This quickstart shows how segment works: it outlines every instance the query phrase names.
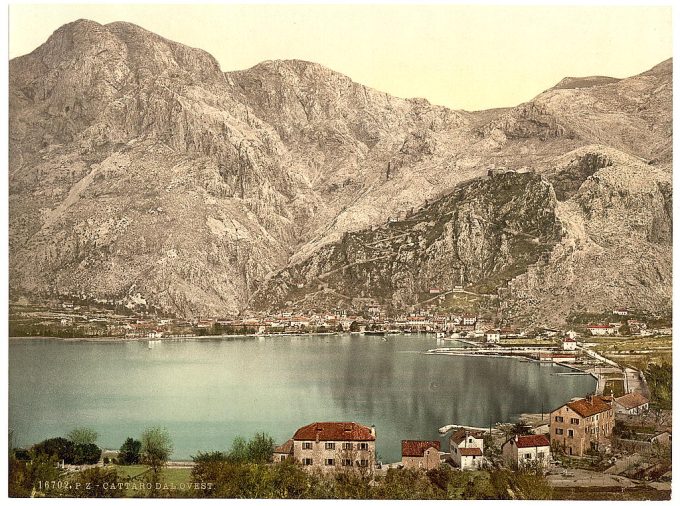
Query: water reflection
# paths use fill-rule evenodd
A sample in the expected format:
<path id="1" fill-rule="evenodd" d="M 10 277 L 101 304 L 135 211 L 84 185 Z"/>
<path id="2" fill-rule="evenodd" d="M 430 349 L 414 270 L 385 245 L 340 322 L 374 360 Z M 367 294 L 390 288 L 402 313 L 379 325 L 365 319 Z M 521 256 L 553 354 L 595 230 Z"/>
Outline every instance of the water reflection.
<path id="1" fill-rule="evenodd" d="M 187 458 L 198 450 L 226 449 L 235 435 L 250 435 L 257 431 L 267 431 L 279 441 L 287 439 L 300 425 L 321 420 L 350 420 L 377 426 L 379 452 L 384 460 L 399 460 L 401 438 L 436 438 L 438 427 L 452 423 L 482 426 L 513 419 L 518 413 L 547 411 L 574 396 L 584 394 L 595 386 L 592 377 L 552 375 L 559 369 L 513 359 L 424 355 L 418 352 L 437 346 L 435 338 L 411 336 L 388 336 L 387 341 L 375 336 L 309 336 L 256 339 L 166 342 L 149 351 L 143 343 L 68 343 L 56 341 L 10 342 L 10 425 L 16 432 L 19 444 L 30 444 L 46 437 L 63 435 L 76 425 L 89 425 L 101 434 L 101 445 L 117 449 L 126 436 L 138 436 L 147 425 L 160 424 L 168 427 L 175 441 L 175 458 Z"/>

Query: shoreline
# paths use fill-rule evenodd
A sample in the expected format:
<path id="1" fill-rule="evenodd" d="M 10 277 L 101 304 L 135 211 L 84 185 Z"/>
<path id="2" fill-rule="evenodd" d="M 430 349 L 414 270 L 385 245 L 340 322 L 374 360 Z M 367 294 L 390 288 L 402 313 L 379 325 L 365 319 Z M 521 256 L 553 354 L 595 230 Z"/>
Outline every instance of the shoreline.
<path id="1" fill-rule="evenodd" d="M 143 337 L 113 337 L 109 336 L 95 337 L 68 337 L 46 336 L 8 336 L 9 341 L 21 341 L 54 340 L 72 342 L 113 342 L 162 341 L 203 340 L 217 340 L 233 338 L 252 339 L 278 337 L 328 336 L 341 335 L 345 334 L 337 332 L 328 332 L 326 333 L 286 333 L 264 334 L 231 334 L 209 335 L 200 336 L 194 335 L 180 335 L 157 338 Z"/>

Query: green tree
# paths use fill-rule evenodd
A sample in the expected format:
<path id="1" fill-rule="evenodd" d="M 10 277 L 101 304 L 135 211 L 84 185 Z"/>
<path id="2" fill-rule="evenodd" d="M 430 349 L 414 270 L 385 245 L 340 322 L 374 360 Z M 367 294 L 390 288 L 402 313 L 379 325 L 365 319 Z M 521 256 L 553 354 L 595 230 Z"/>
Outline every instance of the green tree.
<path id="1" fill-rule="evenodd" d="M 8 493 L 9 497 L 52 497 L 61 493 L 60 489 L 45 487 L 44 483 L 56 482 L 62 478 L 63 472 L 57 467 L 58 459 L 55 455 L 48 455 L 43 453 L 37 454 L 32 452 L 32 460 L 28 461 L 20 461 L 12 457 L 9 460 L 9 468 Z"/>
<path id="2" fill-rule="evenodd" d="M 66 437 L 76 445 L 84 445 L 95 444 L 99 436 L 97 432 L 90 428 L 84 427 L 77 427 L 72 430 Z"/>
<path id="3" fill-rule="evenodd" d="M 141 453 L 142 445 L 141 441 L 128 437 L 120 448 L 118 458 L 121 465 L 131 465 L 138 464 L 141 459 Z"/>
<path id="4" fill-rule="evenodd" d="M 246 448 L 247 460 L 253 463 L 266 463 L 270 461 L 273 455 L 274 441 L 270 436 L 264 433 L 258 433 L 248 441 Z"/>
<path id="5" fill-rule="evenodd" d="M 246 439 L 240 436 L 238 436 L 233 439 L 231 447 L 228 453 L 228 461 L 235 463 L 240 463 L 248 461 L 248 445 Z"/>
<path id="6" fill-rule="evenodd" d="M 60 461 L 62 460 L 67 464 L 73 464 L 75 457 L 75 446 L 73 442 L 67 439 L 60 437 L 45 440 L 35 445 L 33 449 L 36 455 L 45 455 L 49 457 L 54 456 Z"/>
<path id="7" fill-rule="evenodd" d="M 96 444 L 90 443 L 85 444 L 76 444 L 74 448 L 74 459 L 73 463 L 77 465 L 88 464 L 96 464 L 100 459 L 102 451 Z"/>
<path id="8" fill-rule="evenodd" d="M 152 468 L 154 476 L 157 476 L 159 472 L 166 464 L 173 450 L 173 444 L 169 433 L 166 428 L 155 426 L 146 429 L 143 433 L 141 439 L 142 444 L 141 448 L 142 462 L 148 465 Z"/>

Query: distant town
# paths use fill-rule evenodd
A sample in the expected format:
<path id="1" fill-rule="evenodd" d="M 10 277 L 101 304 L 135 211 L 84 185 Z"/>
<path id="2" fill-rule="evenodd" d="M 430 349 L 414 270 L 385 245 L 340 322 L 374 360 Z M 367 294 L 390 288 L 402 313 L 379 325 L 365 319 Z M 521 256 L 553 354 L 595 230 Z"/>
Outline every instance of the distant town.
<path id="1" fill-rule="evenodd" d="M 443 469 L 475 473 L 488 478 L 493 469 L 529 469 L 552 489 L 550 497 L 570 498 L 569 493 L 588 493 L 590 498 L 613 498 L 613 489 L 645 498 L 664 498 L 670 489 L 671 471 L 670 449 L 672 438 L 672 331 L 669 315 L 643 313 L 629 308 L 616 307 L 604 313 L 573 314 L 566 328 L 535 327 L 526 329 L 502 326 L 498 322 L 474 313 L 444 314 L 434 308 L 399 314 L 372 303 L 352 311 L 340 308 L 329 312 L 280 311 L 231 317 L 176 318 L 102 301 L 50 299 L 31 301 L 16 299 L 10 303 L 10 337 L 19 339 L 45 337 L 73 340 L 147 341 L 150 350 L 167 340 L 213 338 L 269 339 L 287 335 L 342 334 L 353 336 L 368 336 L 387 341 L 397 334 L 417 334 L 432 339 L 432 347 L 423 353 L 432 355 L 513 357 L 548 365 L 555 362 L 566 367 L 557 375 L 590 375 L 597 381 L 595 390 L 585 397 L 575 398 L 559 406 L 546 406 L 543 413 L 525 413 L 517 420 L 510 420 L 485 428 L 450 425 L 433 429 L 432 440 L 401 440 L 401 462 L 381 463 L 376 456 L 376 439 L 381 437 L 375 427 L 345 421 L 315 422 L 296 429 L 289 440 L 272 445 L 268 466 L 292 463 L 327 476 L 352 471 L 370 480 L 402 469 L 435 474 Z M 120 452 L 105 449 L 90 466 L 121 470 L 115 463 Z M 207 464 L 196 461 L 170 464 L 188 480 Z M 88 466 L 65 466 L 65 473 L 82 473 Z M 448 444 L 444 447 L 438 437 L 446 437 Z M 30 459 L 30 448 L 23 453 Z"/>

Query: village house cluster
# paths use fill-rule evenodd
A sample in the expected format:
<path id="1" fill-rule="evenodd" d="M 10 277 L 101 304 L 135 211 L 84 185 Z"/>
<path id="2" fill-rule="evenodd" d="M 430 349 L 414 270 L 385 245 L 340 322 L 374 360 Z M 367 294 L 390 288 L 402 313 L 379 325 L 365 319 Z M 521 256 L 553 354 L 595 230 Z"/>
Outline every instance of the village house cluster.
<path id="1" fill-rule="evenodd" d="M 298 429 L 289 440 L 274 449 L 273 461 L 278 462 L 293 458 L 306 468 L 330 472 L 353 470 L 368 474 L 385 467 L 431 470 L 446 465 L 458 470 L 477 470 L 485 468 L 493 463 L 486 447 L 492 440 L 490 431 L 461 427 L 454 430 L 448 438 L 448 448 L 444 448 L 440 440 L 420 440 L 406 439 L 401 441 L 401 462 L 386 464 L 378 461 L 376 455 L 377 432 L 375 427 L 352 422 L 315 422 Z M 557 452 L 573 457 L 581 457 L 598 452 L 609 453 L 617 414 L 642 415 L 648 409 L 649 401 L 637 391 L 616 398 L 604 395 L 590 395 L 583 398 L 576 398 L 552 410 L 544 433 L 509 435 L 500 446 L 500 460 L 494 461 L 515 469 L 527 467 L 549 469 L 553 464 Z M 655 441 L 670 444 L 670 431 L 654 435 Z"/>

